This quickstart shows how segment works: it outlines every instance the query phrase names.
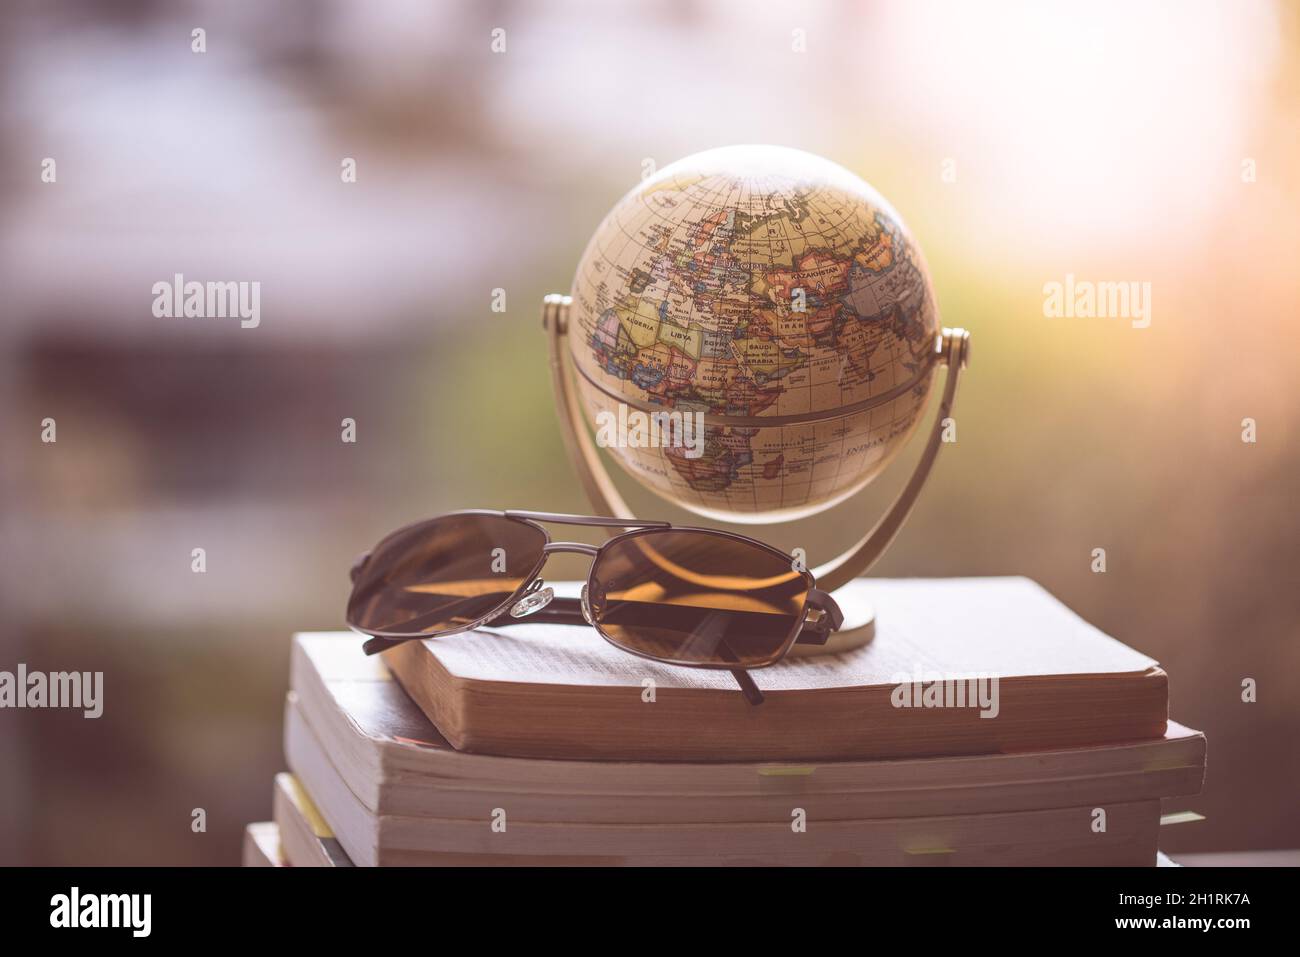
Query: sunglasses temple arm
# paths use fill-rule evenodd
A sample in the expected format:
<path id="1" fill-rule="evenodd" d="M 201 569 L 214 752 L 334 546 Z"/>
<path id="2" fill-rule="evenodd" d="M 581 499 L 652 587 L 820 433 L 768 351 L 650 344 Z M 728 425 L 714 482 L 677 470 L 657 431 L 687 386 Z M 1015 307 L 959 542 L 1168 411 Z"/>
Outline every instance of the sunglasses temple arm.
<path id="1" fill-rule="evenodd" d="M 756 706 L 762 704 L 765 700 L 761 691 L 748 672 L 742 669 L 732 669 L 731 674 L 737 682 L 741 690 L 750 704 Z"/>
<path id="2" fill-rule="evenodd" d="M 388 650 L 414 638 L 396 638 L 370 637 L 363 643 L 362 648 L 363 652 L 367 655 L 373 655 Z"/>

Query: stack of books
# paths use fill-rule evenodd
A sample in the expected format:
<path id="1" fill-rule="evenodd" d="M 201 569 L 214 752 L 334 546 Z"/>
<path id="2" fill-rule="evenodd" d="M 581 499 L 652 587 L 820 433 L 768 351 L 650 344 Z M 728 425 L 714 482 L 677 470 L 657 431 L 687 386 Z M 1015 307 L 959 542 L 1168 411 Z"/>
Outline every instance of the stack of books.
<path id="1" fill-rule="evenodd" d="M 272 823 L 249 825 L 244 863 L 263 865 L 1155 865 L 1163 800 L 1198 793 L 1204 776 L 1205 740 L 1200 733 L 1167 720 L 1169 682 L 1157 663 L 1094 629 L 1028 579 L 860 581 L 877 610 L 877 634 L 868 646 L 838 655 L 792 659 L 753 673 L 767 700 L 750 706 L 725 673 L 673 668 L 624 654 L 581 626 L 523 625 L 405 644 L 376 659 L 363 656 L 358 635 L 320 632 L 294 636 L 284 735 L 289 772 L 275 779 Z"/>

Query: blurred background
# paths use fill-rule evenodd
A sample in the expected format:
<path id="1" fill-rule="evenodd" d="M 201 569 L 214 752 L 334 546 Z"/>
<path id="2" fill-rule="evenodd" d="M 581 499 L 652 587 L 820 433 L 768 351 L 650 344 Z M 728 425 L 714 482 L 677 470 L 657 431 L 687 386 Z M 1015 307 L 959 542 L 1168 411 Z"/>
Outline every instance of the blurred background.
<path id="1" fill-rule="evenodd" d="M 930 261 L 944 323 L 974 330 L 974 359 L 958 400 L 958 431 L 905 531 L 876 570 L 880 576 L 1030 575 L 1107 632 L 1160 660 L 1171 676 L 1171 716 L 1209 735 L 1205 793 L 1177 804 L 1207 816 L 1161 835 L 1166 852 L 1300 847 L 1300 469 L 1296 314 L 1300 301 L 1300 7 L 1291 3 L 902 3 L 278 1 L 8 2 L 0 16 L 0 669 L 105 671 L 105 714 L 95 722 L 68 712 L 0 711 L 0 863 L 236 863 L 243 824 L 269 818 L 292 631 L 341 628 L 350 560 L 398 523 L 467 506 L 587 511 L 558 439 L 538 315 L 543 294 L 567 291 L 588 235 L 646 167 L 729 142 L 773 142 L 823 154 L 869 179 L 905 217 Z M 261 324 L 154 318 L 152 284 L 175 275 L 262 282 Z M 1044 318 L 1043 285 L 1066 278 L 1152 283 L 1151 327 L 1120 320 Z M 782 548 L 805 547 L 813 564 L 840 550 L 900 486 L 914 453 L 859 499 L 808 522 L 762 533 Z M 682 520 L 686 514 L 621 481 L 643 514 Z M 343 417 L 357 420 L 357 444 L 339 441 Z M 191 833 L 191 809 L 207 810 L 208 833 Z M 57 444 L 40 442 L 43 418 L 57 420 Z M 1241 702 L 1242 679 L 1258 681 L 1258 703 Z M 191 573 L 193 548 L 206 549 L 207 574 Z M 343 158 L 356 159 L 357 183 L 340 182 Z M 1245 417 L 1257 420 L 1258 443 L 1241 442 Z M 190 52 L 193 28 L 206 30 L 206 53 Z M 41 182 L 44 158 L 56 159 L 57 183 Z M 1097 547 L 1107 549 L 1107 573 L 1089 568 Z M 505 29 L 506 52 L 491 52 L 493 29 Z M 506 290 L 506 312 L 492 312 L 493 289 Z"/>

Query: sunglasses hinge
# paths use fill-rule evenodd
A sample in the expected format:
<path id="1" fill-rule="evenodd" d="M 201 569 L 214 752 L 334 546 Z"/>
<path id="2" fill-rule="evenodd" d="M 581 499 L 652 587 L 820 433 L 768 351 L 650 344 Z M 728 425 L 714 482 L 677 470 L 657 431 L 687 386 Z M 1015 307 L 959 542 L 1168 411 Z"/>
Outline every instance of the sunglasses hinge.
<path id="1" fill-rule="evenodd" d="M 804 627 L 800 633 L 796 643 L 806 645 L 824 645 L 828 639 L 831 631 L 829 616 L 824 609 L 809 605 L 805 612 Z"/>

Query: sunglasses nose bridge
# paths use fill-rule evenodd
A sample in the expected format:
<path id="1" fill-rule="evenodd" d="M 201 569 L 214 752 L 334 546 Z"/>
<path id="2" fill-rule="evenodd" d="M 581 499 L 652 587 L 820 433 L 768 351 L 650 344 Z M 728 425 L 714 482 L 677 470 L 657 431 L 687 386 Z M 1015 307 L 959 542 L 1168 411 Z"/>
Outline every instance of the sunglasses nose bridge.
<path id="1" fill-rule="evenodd" d="M 575 542 L 549 542 L 544 546 L 543 554 L 548 556 L 555 553 L 569 553 L 585 555 L 593 560 L 597 557 L 601 547 L 585 543 Z M 589 583 L 584 583 L 581 590 L 580 605 L 583 617 L 589 625 L 596 626 L 589 598 Z"/>
<path id="2" fill-rule="evenodd" d="M 543 554 L 548 555 L 556 553 L 570 553 L 581 554 L 594 558 L 599 552 L 599 546 L 576 542 L 548 542 L 543 549 Z"/>

